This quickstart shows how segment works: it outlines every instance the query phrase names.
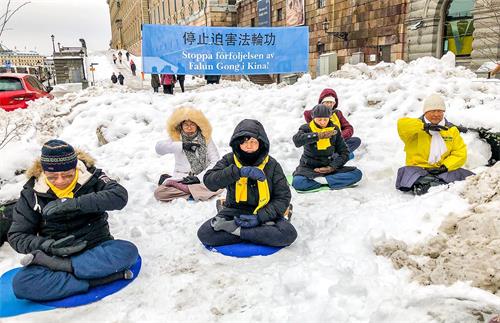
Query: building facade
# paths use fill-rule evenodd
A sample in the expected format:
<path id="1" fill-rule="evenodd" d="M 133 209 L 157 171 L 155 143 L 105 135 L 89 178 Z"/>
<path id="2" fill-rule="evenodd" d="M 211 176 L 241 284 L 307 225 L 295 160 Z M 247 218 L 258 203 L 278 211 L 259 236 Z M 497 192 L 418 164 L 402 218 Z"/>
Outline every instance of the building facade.
<path id="1" fill-rule="evenodd" d="M 45 57 L 34 51 L 16 51 L 5 49 L 0 46 L 0 65 L 5 65 L 6 61 L 9 61 L 11 65 L 16 66 L 44 66 Z"/>
<path id="2" fill-rule="evenodd" d="M 498 62 L 500 58 L 500 4 L 500 0 L 411 0 L 410 4 L 407 24 L 408 28 L 408 38 L 409 60 L 424 56 L 440 57 L 448 51 L 454 52 L 457 57 L 457 63 L 470 68 L 474 71 L 485 62 L 489 61 Z"/>
<path id="3" fill-rule="evenodd" d="M 141 25 L 150 23 L 148 9 L 148 0 L 107 0 L 110 12 L 112 39 L 110 45 L 111 48 L 118 49 L 126 49 L 132 53 L 140 56 L 141 44 Z"/>
<path id="4" fill-rule="evenodd" d="M 382 61 L 393 62 L 399 58 L 408 61 L 424 56 L 440 57 L 448 51 L 455 52 L 458 63 L 474 69 L 487 60 L 499 61 L 500 48 L 500 27 L 496 18 L 500 15 L 500 0 L 294 0 L 242 0 L 237 2 L 233 0 L 108 0 L 113 34 L 112 47 L 126 49 L 135 54 L 140 56 L 141 44 L 141 23 L 176 25 L 216 26 L 237 26 L 246 27 L 269 26 L 275 27 L 305 25 L 309 27 L 309 72 L 314 77 L 319 73 L 320 59 L 326 55 L 334 54 L 337 68 L 346 63 L 364 62 L 368 64 L 375 64 Z"/>

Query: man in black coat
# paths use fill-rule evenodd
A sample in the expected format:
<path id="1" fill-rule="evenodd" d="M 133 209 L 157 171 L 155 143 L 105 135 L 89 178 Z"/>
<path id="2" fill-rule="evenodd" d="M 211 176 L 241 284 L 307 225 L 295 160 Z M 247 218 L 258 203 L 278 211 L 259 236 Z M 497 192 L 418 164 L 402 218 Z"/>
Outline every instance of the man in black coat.
<path id="1" fill-rule="evenodd" d="M 238 124 L 229 142 L 233 152 L 227 154 L 211 169 L 207 171 L 204 177 L 204 183 L 212 192 L 226 187 L 227 193 L 224 206 L 214 218 L 204 223 L 198 231 L 198 237 L 204 245 L 217 246 L 238 243 L 244 241 L 265 245 L 281 247 L 290 245 L 297 238 L 297 233 L 291 223 L 285 220 L 283 216 L 290 204 L 291 194 L 286 178 L 280 165 L 274 158 L 268 155 L 269 149 L 269 140 L 261 123 L 255 120 L 245 119 Z"/>
<path id="2" fill-rule="evenodd" d="M 342 137 L 340 129 L 330 121 L 332 110 L 325 105 L 319 104 L 312 109 L 312 120 L 307 124 L 302 125 L 293 137 L 293 140 L 296 147 L 305 147 L 301 157 L 299 165 L 293 174 L 293 180 L 292 185 L 296 190 L 305 191 L 316 189 L 323 185 L 327 185 L 332 189 L 340 189 L 354 184 L 360 180 L 362 176 L 361 171 L 354 167 L 344 167 L 349 157 L 349 150 Z"/>
<path id="3" fill-rule="evenodd" d="M 119 74 L 117 78 L 120 85 L 124 85 L 124 77 L 122 73 L 120 71 Z"/>
<path id="4" fill-rule="evenodd" d="M 115 181 L 108 178 L 102 170 L 95 168 L 93 158 L 82 152 L 75 152 L 72 146 L 60 140 L 50 140 L 44 144 L 40 158 L 27 173 L 30 178 L 24 187 L 13 211 L 13 221 L 8 234 L 9 243 L 19 253 L 28 254 L 20 261 L 25 267 L 17 273 L 13 280 L 13 291 L 18 298 L 40 301 L 59 299 L 72 295 L 86 292 L 89 288 L 116 280 L 133 278 L 129 268 L 136 262 L 138 255 L 137 248 L 130 241 L 114 240 L 109 230 L 106 211 L 122 209 L 126 205 L 128 198 L 127 190 Z"/>
<path id="5" fill-rule="evenodd" d="M 181 91 L 184 92 L 185 92 L 184 84 L 185 80 L 185 75 L 181 74 L 177 74 L 177 79 L 179 82 L 180 88 L 181 86 Z"/>

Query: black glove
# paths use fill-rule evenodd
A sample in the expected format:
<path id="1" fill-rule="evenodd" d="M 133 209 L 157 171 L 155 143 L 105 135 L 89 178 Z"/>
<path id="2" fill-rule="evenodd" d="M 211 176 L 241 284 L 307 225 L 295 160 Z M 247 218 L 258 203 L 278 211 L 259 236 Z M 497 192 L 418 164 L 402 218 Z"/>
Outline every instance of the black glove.
<path id="1" fill-rule="evenodd" d="M 249 166 L 242 166 L 240 170 L 240 175 L 241 177 L 245 177 L 264 182 L 266 179 L 265 173 L 257 167 Z"/>
<path id="2" fill-rule="evenodd" d="M 200 181 L 197 176 L 186 176 L 188 177 L 184 177 L 180 183 L 188 185 L 196 184 L 200 184 Z"/>
<path id="3" fill-rule="evenodd" d="M 199 143 L 191 142 L 186 142 L 182 144 L 183 148 L 183 150 L 187 150 L 196 151 L 197 148 L 201 146 L 200 145 Z"/>
<path id="4" fill-rule="evenodd" d="M 42 215 L 46 218 L 50 218 L 56 215 L 60 215 L 73 212 L 80 210 L 80 207 L 78 198 L 64 198 L 62 199 L 58 199 L 50 202 L 43 208 Z"/>
<path id="5" fill-rule="evenodd" d="M 242 215 L 235 217 L 234 220 L 236 225 L 245 228 L 252 228 L 258 226 L 260 223 L 257 216 L 252 214 L 242 214 Z"/>
<path id="6" fill-rule="evenodd" d="M 469 130 L 470 129 L 464 126 L 458 125 L 456 125 L 456 127 L 459 131 L 461 133 L 467 133 Z"/>
<path id="7" fill-rule="evenodd" d="M 63 257 L 75 254 L 83 250 L 87 245 L 87 241 L 80 241 L 75 244 L 75 235 L 71 235 L 64 238 L 60 239 L 56 241 L 53 239 L 48 239 L 41 244 L 40 247 L 41 250 L 50 255 Z"/>
<path id="8" fill-rule="evenodd" d="M 424 131 L 429 132 L 429 131 L 433 131 L 448 130 L 448 128 L 447 127 L 436 124 L 437 125 L 430 123 L 424 123 Z"/>
<path id="9" fill-rule="evenodd" d="M 445 165 L 441 165 L 441 166 L 437 168 L 433 168 L 427 169 L 428 173 L 430 173 L 432 175 L 438 175 L 444 173 L 448 171 L 447 167 Z"/>

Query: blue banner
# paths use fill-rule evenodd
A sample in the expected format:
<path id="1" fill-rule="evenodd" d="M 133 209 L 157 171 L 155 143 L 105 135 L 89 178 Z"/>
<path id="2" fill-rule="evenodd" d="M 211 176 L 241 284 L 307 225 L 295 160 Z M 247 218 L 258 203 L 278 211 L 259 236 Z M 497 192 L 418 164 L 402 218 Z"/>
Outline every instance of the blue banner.
<path id="1" fill-rule="evenodd" d="M 142 53 L 144 73 L 211 75 L 268 74 L 303 72 L 308 72 L 308 52 L 309 36 L 308 27 L 241 28 L 237 27 L 208 27 L 151 25 L 145 24 L 143 28 Z"/>

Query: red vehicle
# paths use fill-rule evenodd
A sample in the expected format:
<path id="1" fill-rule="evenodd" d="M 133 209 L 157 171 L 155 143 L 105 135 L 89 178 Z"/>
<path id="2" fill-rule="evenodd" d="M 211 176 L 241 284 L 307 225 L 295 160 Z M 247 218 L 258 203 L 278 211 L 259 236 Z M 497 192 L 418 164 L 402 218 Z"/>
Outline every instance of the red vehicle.
<path id="1" fill-rule="evenodd" d="M 45 87 L 41 82 L 31 75 L 27 74 L 13 73 L 0 73 L 0 108 L 6 111 L 11 111 L 20 108 L 26 108 L 28 101 L 34 100 L 45 97 L 53 100 L 53 96 L 49 93 L 52 89 L 52 87 Z"/>

